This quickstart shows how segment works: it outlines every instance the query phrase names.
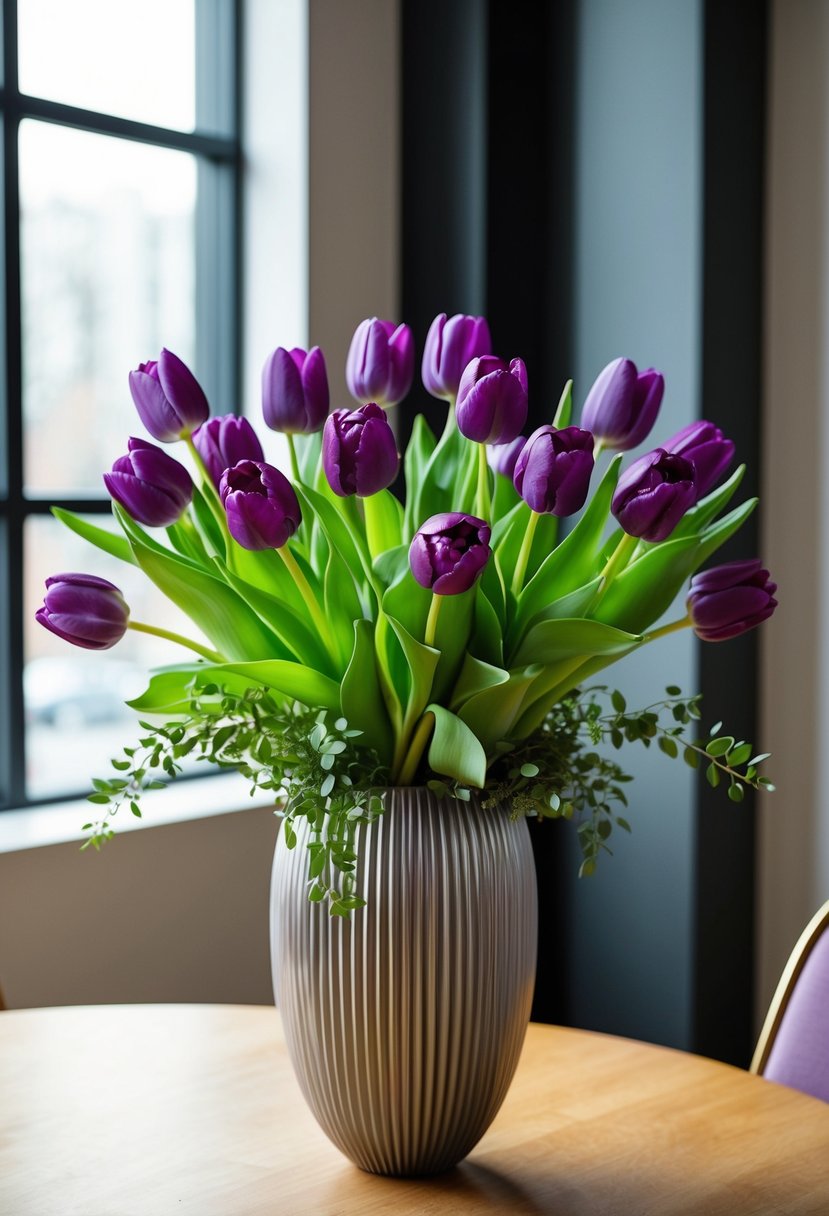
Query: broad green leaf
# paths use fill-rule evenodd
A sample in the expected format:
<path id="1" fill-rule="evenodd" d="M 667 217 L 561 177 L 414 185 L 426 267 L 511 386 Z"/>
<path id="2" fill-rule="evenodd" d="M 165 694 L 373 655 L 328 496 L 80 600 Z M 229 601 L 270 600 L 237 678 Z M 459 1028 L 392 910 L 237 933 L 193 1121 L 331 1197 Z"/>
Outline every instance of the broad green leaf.
<path id="1" fill-rule="evenodd" d="M 353 649 L 353 635 L 354 623 L 363 617 L 363 609 L 349 569 L 339 552 L 331 548 L 325 574 L 324 591 L 324 611 L 338 647 L 344 670 Z"/>
<path id="2" fill-rule="evenodd" d="M 419 482 L 413 487 L 407 481 L 407 496 L 412 504 L 412 513 L 407 521 L 412 535 L 427 518 L 442 511 L 462 509 L 455 491 L 467 461 L 470 445 L 455 425 L 446 429 L 434 448 L 421 474 Z M 410 493 L 414 487 L 414 496 Z"/>
<path id="3" fill-rule="evenodd" d="M 437 666 L 441 656 L 439 650 L 427 646 L 415 639 L 399 621 L 390 615 L 386 614 L 390 625 L 399 643 L 409 671 L 409 682 L 408 695 L 405 702 L 404 723 L 404 733 L 419 717 L 430 696 Z"/>
<path id="4" fill-rule="evenodd" d="M 518 644 L 527 628 L 543 620 L 570 618 L 583 616 L 595 598 L 601 584 L 601 578 L 597 577 L 582 587 L 549 603 L 542 609 L 530 616 L 533 606 L 532 598 L 523 598 L 517 611 L 515 619 L 510 629 L 510 643 L 513 647 Z"/>
<path id="5" fill-rule="evenodd" d="M 470 727 L 488 754 L 498 741 L 508 738 L 518 716 L 526 696 L 538 673 L 538 668 L 529 667 L 523 671 L 511 673 L 506 683 L 485 689 L 469 698 L 459 710 L 457 715 Z"/>
<path id="6" fill-rule="evenodd" d="M 208 552 L 225 556 L 227 547 L 227 537 L 218 522 L 202 491 L 194 485 L 192 504 L 191 508 L 196 525 Z"/>
<path id="7" fill-rule="evenodd" d="M 222 580 L 206 573 L 193 563 L 153 542 L 117 505 L 116 514 L 128 536 L 136 561 L 144 572 L 169 599 L 176 604 L 192 619 L 218 650 L 231 659 L 250 659 L 280 652 L 280 643 L 275 636 L 236 592 Z"/>
<path id="8" fill-rule="evenodd" d="M 403 509 L 399 501 L 389 490 L 385 489 L 364 499 L 363 504 L 369 551 L 373 559 L 383 553 L 400 545 L 402 541 L 403 519 Z"/>
<path id="9" fill-rule="evenodd" d="M 350 499 L 338 499 L 335 505 L 322 493 L 305 486 L 296 488 L 303 512 L 309 518 L 317 518 L 326 535 L 331 547 L 337 549 L 351 571 L 355 573 L 359 570 L 370 571 L 370 559 L 365 538 L 349 507 Z"/>
<path id="10" fill-rule="evenodd" d="M 744 464 L 739 466 L 724 484 L 710 493 L 689 510 L 674 530 L 671 538 L 679 538 L 686 535 L 699 534 L 727 506 L 743 479 L 746 468 Z"/>
<path id="11" fill-rule="evenodd" d="M 73 513 L 58 507 L 51 507 L 51 514 L 73 532 L 101 550 L 122 561 L 132 564 L 137 564 L 127 539 L 119 534 L 95 525 Z"/>
<path id="12" fill-rule="evenodd" d="M 423 416 L 419 414 L 415 419 L 404 459 L 404 466 L 406 489 L 406 507 L 404 521 L 404 540 L 410 541 L 417 527 L 422 520 L 415 522 L 414 513 L 415 505 L 419 495 L 419 488 L 424 482 L 427 465 L 436 445 L 436 439 Z"/>
<path id="13" fill-rule="evenodd" d="M 322 431 L 309 434 L 298 434 L 294 436 L 294 442 L 301 479 L 305 486 L 313 485 L 318 472 L 321 466 L 321 453 Z"/>
<path id="14" fill-rule="evenodd" d="M 469 641 L 472 628 L 477 588 L 473 587 L 463 594 L 441 597 L 434 646 L 440 655 L 434 683 L 434 696 L 442 696 L 455 679 Z M 385 593 L 383 600 L 384 611 L 402 624 L 411 636 L 419 640 L 424 638 L 426 624 L 432 600 L 432 593 L 416 582 L 408 568 L 398 582 Z"/>
<path id="15" fill-rule="evenodd" d="M 434 772 L 452 778 L 465 785 L 483 789 L 486 777 L 486 755 L 480 742 L 470 728 L 455 715 L 440 705 L 430 704 L 425 712 L 434 717 L 434 729 L 428 753 L 429 764 Z"/>
<path id="16" fill-rule="evenodd" d="M 373 562 L 373 568 L 381 586 L 386 589 L 397 583 L 409 567 L 409 544 L 402 544 L 382 554 Z"/>
<path id="17" fill-rule="evenodd" d="M 469 645 L 470 649 L 475 656 L 497 666 L 503 664 L 503 636 L 501 624 L 483 588 L 479 586 L 475 602 L 474 620 Z"/>
<path id="18" fill-rule="evenodd" d="M 192 692 L 207 684 L 215 683 L 227 692 L 242 695 L 250 685 L 250 681 L 223 670 L 221 677 L 217 677 L 215 665 L 189 664 L 164 669 L 152 674 L 148 688 L 139 696 L 125 703 L 140 713 L 169 715 L 188 713 Z M 206 698 L 201 704 L 206 711 L 211 712 L 211 698 Z M 213 712 L 221 713 L 220 700 L 217 696 Z"/>
<path id="19" fill-rule="evenodd" d="M 263 661 L 213 665 L 211 669 L 217 680 L 221 682 L 221 673 L 228 671 L 249 680 L 249 686 L 259 683 L 302 703 L 311 708 L 327 709 L 340 713 L 340 684 L 322 673 L 302 664 L 281 660 L 265 660 Z"/>
<path id="20" fill-rule="evenodd" d="M 480 660 L 468 653 L 452 693 L 450 705 L 454 712 L 458 712 L 464 703 L 472 696 L 484 690 L 505 684 L 510 679 L 510 674 L 507 670 Z"/>
<path id="21" fill-rule="evenodd" d="M 598 654 L 624 654 L 638 646 L 642 640 L 641 636 L 626 632 L 595 620 L 581 618 L 544 620 L 533 626 L 527 633 L 512 660 L 512 665 L 521 667 L 531 664 L 549 664 L 581 655 L 585 658 Z"/>
<path id="22" fill-rule="evenodd" d="M 376 751 L 382 763 L 389 764 L 392 758 L 393 739 L 391 725 L 385 707 L 377 669 L 374 640 L 374 624 L 367 620 L 356 620 L 354 624 L 354 647 L 350 662 L 343 678 L 341 689 L 341 710 L 350 727 L 363 731 L 363 738 L 359 741 Z"/>
<path id="23" fill-rule="evenodd" d="M 282 644 L 280 649 L 271 653 L 269 657 L 307 662 L 313 666 L 332 675 L 337 674 L 332 659 L 327 653 L 324 645 L 310 625 L 307 611 L 301 616 L 291 607 L 274 596 L 248 584 L 226 569 L 219 560 L 215 558 L 216 566 L 223 578 L 230 586 L 274 633 Z"/>
<path id="24" fill-rule="evenodd" d="M 515 489 L 512 479 L 500 473 L 495 473 L 491 516 L 492 520 L 498 520 L 504 517 L 520 503 L 520 496 Z"/>
<path id="25" fill-rule="evenodd" d="M 563 429 L 571 425 L 573 403 L 572 396 L 573 380 L 568 380 L 563 389 L 552 423 L 553 427 L 557 429 Z"/>

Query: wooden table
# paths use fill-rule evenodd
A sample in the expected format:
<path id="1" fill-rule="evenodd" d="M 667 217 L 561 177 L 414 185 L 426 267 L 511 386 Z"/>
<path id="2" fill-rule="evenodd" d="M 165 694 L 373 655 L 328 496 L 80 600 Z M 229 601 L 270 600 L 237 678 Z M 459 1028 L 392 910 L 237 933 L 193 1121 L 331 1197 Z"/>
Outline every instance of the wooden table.
<path id="1" fill-rule="evenodd" d="M 501 1213 L 607 1216 L 720 1216 L 768 1213 L 829 1214 L 829 1105 L 726 1066 L 678 1052 L 608 1036 L 532 1024 L 514 1085 L 492 1128 L 463 1165 L 438 1179 L 399 1182 L 359 1172 L 328 1143 L 305 1106 L 289 1065 L 277 1013 L 272 1008 L 219 1006 L 113 1006 L 0 1013 L 0 1213 L 4 1216 L 168 1216 L 177 1212 L 206 1216 L 316 1216 Z"/>

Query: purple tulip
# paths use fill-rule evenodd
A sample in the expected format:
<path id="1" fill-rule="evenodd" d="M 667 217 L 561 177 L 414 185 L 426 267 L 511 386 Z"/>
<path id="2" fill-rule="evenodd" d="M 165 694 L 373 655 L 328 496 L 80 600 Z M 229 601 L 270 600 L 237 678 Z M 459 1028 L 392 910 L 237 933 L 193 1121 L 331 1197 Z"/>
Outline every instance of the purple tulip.
<path id="1" fill-rule="evenodd" d="M 265 363 L 262 374 L 262 392 L 263 414 L 266 425 L 272 430 L 287 433 L 311 433 L 322 429 L 329 410 L 329 388 L 324 356 L 319 347 L 314 347 L 307 353 L 298 347 L 289 351 L 280 347 L 271 353 Z"/>
<path id="2" fill-rule="evenodd" d="M 302 518 L 296 494 L 288 479 L 276 468 L 264 462 L 243 460 L 222 474 L 219 487 L 220 498 L 226 510 L 229 532 L 243 548 L 250 550 L 280 549 L 296 531 Z"/>
<path id="3" fill-rule="evenodd" d="M 488 445 L 487 450 L 487 456 L 488 462 L 493 471 L 506 477 L 512 482 L 517 460 L 527 441 L 526 436 L 520 435 L 509 443 Z"/>
<path id="4" fill-rule="evenodd" d="M 158 360 L 140 364 L 137 370 L 130 372 L 129 379 L 130 391 L 142 422 L 149 433 L 162 442 L 172 442 L 186 436 L 208 419 L 209 407 L 204 393 L 194 376 L 182 361 L 170 351 L 163 349 Z"/>
<path id="5" fill-rule="evenodd" d="M 749 559 L 725 564 L 696 575 L 691 582 L 686 602 L 696 635 L 704 641 L 725 641 L 753 628 L 771 616 L 778 604 L 774 596 L 778 586 L 769 579 L 769 572 L 763 568 L 760 559 Z"/>
<path id="6" fill-rule="evenodd" d="M 156 446 L 138 438 L 130 437 L 128 441 L 128 454 L 114 461 L 111 472 L 103 475 L 104 483 L 111 496 L 120 503 L 132 518 L 144 525 L 154 527 L 168 526 L 176 522 L 192 500 L 193 484 L 189 473 L 180 463 Z"/>
<path id="7" fill-rule="evenodd" d="M 465 437 L 476 442 L 501 445 L 513 441 L 520 433 L 526 421 L 528 408 L 527 381 L 526 371 L 523 361 L 517 358 L 508 365 L 496 356 L 482 356 L 471 361 L 464 370 L 458 390 L 456 419 L 459 429 Z"/>
<path id="8" fill-rule="evenodd" d="M 444 312 L 434 319 L 427 334 L 422 363 L 422 377 L 424 386 L 431 395 L 441 399 L 452 400 L 457 397 L 461 377 L 465 368 L 472 359 L 493 353 L 489 328 L 485 318 L 457 314 L 448 319 Z"/>
<path id="9" fill-rule="evenodd" d="M 395 437 L 384 411 L 376 403 L 369 403 L 355 410 L 337 410 L 328 417 L 323 434 L 322 457 L 325 473 L 332 488 L 341 498 L 353 495 L 368 497 L 389 486 L 396 478 L 399 466 L 399 458 Z"/>
<path id="10" fill-rule="evenodd" d="M 107 649 L 119 642 L 126 632 L 130 611 L 119 589 L 105 579 L 81 573 L 66 573 L 52 576 L 46 580 L 46 593 L 43 606 L 34 614 L 39 623 L 62 639 L 80 647 L 95 650 Z"/>
<path id="11" fill-rule="evenodd" d="M 583 407 L 581 423 L 607 448 L 623 451 L 627 451 L 639 445 L 651 431 L 660 407 L 664 390 L 664 377 L 652 368 L 638 374 L 635 364 L 629 359 L 619 358 L 607 365 L 599 375 L 588 394 Z"/>
<path id="12" fill-rule="evenodd" d="M 531 510 L 539 514 L 547 513 L 562 517 L 572 514 L 582 507 L 586 499 L 594 463 L 593 451 L 594 441 L 591 433 L 573 426 L 557 430 L 549 425 L 543 425 L 530 436 L 517 459 L 514 472 L 514 486 Z"/>
<path id="13" fill-rule="evenodd" d="M 392 322 L 371 318 L 360 323 L 354 334 L 347 357 L 346 379 L 350 394 L 361 403 L 377 403 L 384 406 L 393 406 L 405 397 L 411 386 L 414 370 L 414 344 L 410 327 L 404 324 L 396 325 Z"/>
<path id="14" fill-rule="evenodd" d="M 455 512 L 434 515 L 424 523 L 415 535 L 410 547 L 409 557 L 412 573 L 417 582 L 439 596 L 460 594 L 472 587 L 488 562 L 491 552 L 489 545 L 491 530 L 486 522 L 473 516 Z"/>
<path id="15" fill-rule="evenodd" d="M 684 514 L 697 500 L 693 465 L 683 457 L 658 448 L 638 459 L 620 477 L 611 505 L 612 512 L 626 533 L 650 542 L 661 542 L 668 537 Z"/>
<path id="16" fill-rule="evenodd" d="M 698 499 L 704 497 L 720 479 L 732 462 L 735 452 L 734 442 L 725 438 L 722 431 L 712 423 L 704 420 L 688 424 L 663 445 L 666 451 L 681 455 L 693 463 L 695 470 L 695 478 Z"/>
<path id="17" fill-rule="evenodd" d="M 231 414 L 213 417 L 192 434 L 193 442 L 214 484 L 218 489 L 223 472 L 243 460 L 264 461 L 264 454 L 260 442 L 250 423 L 246 418 Z"/>

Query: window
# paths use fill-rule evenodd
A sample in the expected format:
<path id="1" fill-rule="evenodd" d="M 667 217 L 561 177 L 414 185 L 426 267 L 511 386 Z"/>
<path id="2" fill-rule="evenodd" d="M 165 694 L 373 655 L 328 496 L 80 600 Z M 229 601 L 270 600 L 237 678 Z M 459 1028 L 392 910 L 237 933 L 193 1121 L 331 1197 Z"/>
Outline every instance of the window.
<path id="1" fill-rule="evenodd" d="M 111 507 L 100 476 L 125 449 L 127 436 L 141 431 L 127 388 L 127 372 L 168 345 L 194 369 L 217 413 L 238 403 L 238 201 L 240 166 L 237 99 L 239 16 L 236 0 L 143 0 L 140 5 L 112 4 L 110 0 L 3 0 L 3 122 L 4 252 L 2 427 L 0 434 L 0 809 L 86 793 L 89 781 L 135 733 L 134 717 L 121 704 L 145 678 L 147 665 L 174 662 L 180 656 L 132 633 L 114 650 L 91 655 L 60 643 L 32 620 L 48 574 L 79 569 L 109 578 L 122 588 L 136 618 L 170 624 L 171 608 L 133 570 L 80 542 L 49 515 L 52 503 L 106 522 Z"/>

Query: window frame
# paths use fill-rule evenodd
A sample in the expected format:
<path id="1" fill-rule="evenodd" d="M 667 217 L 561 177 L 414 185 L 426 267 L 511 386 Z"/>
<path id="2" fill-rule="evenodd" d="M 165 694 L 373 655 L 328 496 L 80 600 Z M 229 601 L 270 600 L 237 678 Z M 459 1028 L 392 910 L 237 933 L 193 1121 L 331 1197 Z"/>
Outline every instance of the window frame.
<path id="1" fill-rule="evenodd" d="M 24 94 L 19 89 L 17 0 L 2 0 L 2 77 L 0 108 L 4 210 L 1 250 L 4 283 L 0 348 L 5 369 L 0 384 L 0 810 L 37 806 L 80 797 L 86 790 L 67 790 L 58 797 L 29 798 L 26 789 L 25 712 L 23 688 L 24 654 L 24 529 L 27 519 L 46 516 L 54 505 L 82 514 L 107 515 L 112 507 L 106 495 L 85 497 L 28 496 L 24 489 L 23 375 L 20 254 L 19 127 L 24 118 L 192 154 L 197 165 L 196 241 L 196 365 L 209 399 L 236 404 L 241 400 L 241 233 L 242 197 L 241 104 L 242 0 L 196 0 L 196 128 L 189 133 Z M 211 134 L 204 123 L 215 122 L 220 109 L 228 134 Z"/>

